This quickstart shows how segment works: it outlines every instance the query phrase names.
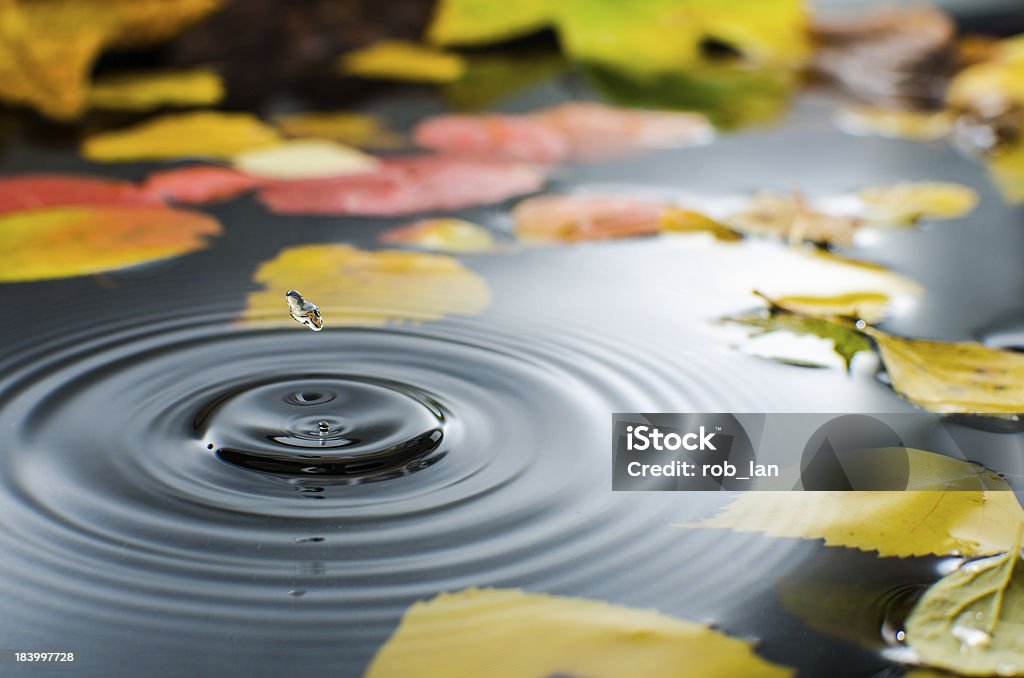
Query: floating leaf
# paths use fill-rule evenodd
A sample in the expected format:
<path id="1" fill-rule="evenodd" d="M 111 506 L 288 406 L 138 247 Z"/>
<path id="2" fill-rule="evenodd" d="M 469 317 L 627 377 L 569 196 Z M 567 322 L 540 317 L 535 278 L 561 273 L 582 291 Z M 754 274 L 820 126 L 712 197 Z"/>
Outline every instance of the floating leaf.
<path id="1" fill-rule="evenodd" d="M 166 106 L 188 107 L 195 106 L 211 106 L 219 103 L 224 97 L 224 87 L 219 75 L 209 70 L 198 69 L 187 71 L 166 71 L 138 72 L 110 75 L 98 78 L 93 84 L 89 94 L 89 102 L 92 107 L 111 110 L 146 111 Z"/>
<path id="2" fill-rule="evenodd" d="M 663 149 L 705 143 L 713 139 L 714 131 L 707 119 L 701 114 L 673 111 L 629 109 L 593 102 L 573 101 L 537 112 L 532 115 L 558 130 L 568 138 L 573 158 L 579 159 L 601 159 L 646 149 Z"/>
<path id="3" fill-rule="evenodd" d="M 493 0 L 440 0 L 426 36 L 433 43 L 444 45 L 478 45 L 501 41 L 535 32 L 549 24 L 553 14 L 553 5 L 547 0 L 521 0 L 517 2 L 497 2 Z"/>
<path id="4" fill-rule="evenodd" d="M 949 111 L 929 112 L 889 108 L 859 107 L 845 110 L 837 117 L 837 123 L 844 132 L 859 135 L 875 135 L 885 137 L 921 141 L 937 140 L 947 136 L 953 131 L 955 116 Z"/>
<path id="5" fill-rule="evenodd" d="M 1024 674 L 1024 567 L 1021 563 L 1019 534 L 1010 551 L 1003 555 L 965 564 L 930 587 L 918 602 L 906 622 L 907 641 L 925 664 L 972 676 L 1008 676 Z"/>
<path id="6" fill-rule="evenodd" d="M 861 224 L 861 220 L 852 216 L 826 213 L 815 208 L 799 194 L 782 194 L 763 192 L 755 196 L 744 210 L 728 216 L 723 221 L 730 227 L 744 234 L 781 237 L 794 242 L 805 241 L 825 245 L 848 246 L 852 244 L 854 232 Z"/>
<path id="7" fill-rule="evenodd" d="M 742 239 L 742 235 L 717 221 L 705 215 L 695 211 L 683 208 L 665 208 L 659 217 L 661 230 L 668 233 L 683 233 L 704 232 L 709 233 L 719 240 L 724 241 L 736 241 Z"/>
<path id="8" fill-rule="evenodd" d="M 742 493 L 717 515 L 690 527 L 723 528 L 744 532 L 759 532 L 771 536 L 824 540 L 825 546 L 839 546 L 877 552 L 881 557 L 900 557 L 961 554 L 968 556 L 989 555 L 1006 551 L 1013 543 L 1024 514 L 1010 487 L 997 475 L 970 463 L 925 451 L 910 449 L 892 449 L 893 454 L 905 454 L 909 465 L 910 483 L 906 491 L 816 491 L 786 492 L 758 491 Z"/>
<path id="9" fill-rule="evenodd" d="M 437 254 L 395 251 L 370 252 L 339 244 L 292 246 L 283 250 L 273 259 L 260 265 L 253 279 L 264 288 L 249 295 L 244 316 L 245 320 L 289 324 L 291 320 L 281 314 L 282 295 L 289 289 L 298 289 L 316 300 L 333 327 L 351 325 L 381 325 L 394 320 L 426 321 L 439 319 L 447 315 L 472 315 L 482 311 L 489 305 L 490 293 L 484 280 L 451 257 Z"/>
<path id="10" fill-rule="evenodd" d="M 907 399 L 931 412 L 946 413 L 1024 414 L 1024 353 L 991 348 L 975 342 L 958 343 L 898 337 L 869 326 L 862 330 L 875 340 L 894 389 Z"/>
<path id="11" fill-rule="evenodd" d="M 187 204 L 204 204 L 221 200 L 228 200 L 263 184 L 262 180 L 229 168 L 212 165 L 193 165 L 151 173 L 144 182 L 143 189 L 147 194 L 163 200 Z"/>
<path id="12" fill-rule="evenodd" d="M 88 99 L 88 76 L 99 53 L 107 47 L 138 47 L 168 38 L 207 14 L 220 4 L 219 0 L 4 0 L 0 5 L 0 99 L 31 105 L 47 116 L 59 119 L 71 119 L 84 112 Z"/>
<path id="13" fill-rule="evenodd" d="M 952 219 L 960 217 L 974 209 L 978 201 L 978 195 L 973 189 L 958 184 L 939 182 L 908 182 L 887 186 L 881 186 L 865 188 L 859 194 L 865 206 L 866 216 L 872 222 L 898 225 L 915 223 L 921 219 Z"/>
<path id="14" fill-rule="evenodd" d="M 544 183 L 545 173 L 533 165 L 442 156 L 415 156 L 402 158 L 385 158 L 376 172 L 331 178 L 281 182 L 272 182 L 260 192 L 260 200 L 273 212 L 285 214 L 394 216 L 496 203 L 513 196 L 538 190 Z"/>
<path id="15" fill-rule="evenodd" d="M 1020 36 L 999 42 L 995 48 L 992 58 L 961 70 L 951 81 L 946 93 L 946 103 L 960 110 L 973 110 L 984 116 L 994 117 L 1016 106 L 1024 106 L 1024 48 L 1024 40 Z"/>
<path id="16" fill-rule="evenodd" d="M 996 183 L 1006 200 L 1015 203 L 1024 203 L 1024 141 L 1003 148 L 987 160 L 988 167 Z"/>
<path id="17" fill-rule="evenodd" d="M 375 43 L 365 48 L 348 53 L 339 59 L 339 68 L 344 74 L 370 78 L 435 83 L 445 83 L 457 80 L 464 74 L 466 67 L 464 60 L 458 55 L 415 43 L 393 40 L 388 40 Z"/>
<path id="18" fill-rule="evenodd" d="M 11 214 L 0 218 L 0 282 L 17 282 L 72 277 L 108 271 L 181 255 L 206 247 L 206 237 L 219 234 L 220 228 L 217 220 L 203 214 L 160 207 L 109 206 L 105 207 L 54 207 Z"/>
<path id="19" fill-rule="evenodd" d="M 670 111 L 649 111 L 624 109 L 593 102 L 571 102 L 524 115 L 444 115 L 429 119 L 419 124 L 414 133 L 417 143 L 451 153 L 495 156 L 549 163 L 566 159 L 600 159 L 645 149 L 666 148 L 706 142 L 713 137 L 713 130 L 703 115 Z"/>
<path id="20" fill-rule="evenodd" d="M 753 312 L 723 318 L 723 322 L 732 323 L 754 328 L 761 334 L 775 332 L 787 332 L 798 335 L 813 335 L 832 342 L 834 350 L 843 360 L 845 367 L 849 369 L 853 357 L 859 352 L 872 350 L 872 344 L 864 335 L 855 328 L 845 323 L 827 319 L 794 314 L 777 307 L 775 310 Z"/>
<path id="21" fill-rule="evenodd" d="M 263 179 L 312 179 L 370 172 L 376 169 L 379 163 L 375 158 L 353 148 L 329 141 L 311 139 L 285 141 L 278 145 L 246 151 L 235 156 L 233 161 L 234 167 L 246 174 Z"/>
<path id="22" fill-rule="evenodd" d="M 569 140 L 560 130 L 536 117 L 517 115 L 488 114 L 484 115 L 444 115 L 426 119 L 418 124 L 413 131 L 414 142 L 422 146 L 443 152 L 481 156 L 493 156 L 544 163 L 556 163 L 566 159 L 571 150 Z"/>
<path id="23" fill-rule="evenodd" d="M 822 317 L 837 316 L 858 318 L 871 322 L 875 322 L 883 318 L 890 302 L 890 295 L 880 292 L 853 292 L 849 293 L 829 296 L 815 296 L 793 295 L 783 296 L 772 299 L 772 303 L 778 307 L 805 316 Z"/>
<path id="24" fill-rule="evenodd" d="M 190 157 L 230 158 L 245 151 L 274 145 L 281 141 L 278 133 L 250 114 L 202 111 L 193 113 L 173 114 L 157 117 L 128 128 L 98 133 L 87 138 L 82 147 L 83 156 L 98 162 L 124 162 L 175 159 Z"/>
<path id="25" fill-rule="evenodd" d="M 642 676 L 653 678 L 684 676 L 790 676 L 792 671 L 757 657 L 748 641 L 732 638 L 701 625 L 668 617 L 651 610 L 636 609 L 583 599 L 530 593 L 514 589 L 470 589 L 454 593 L 442 593 L 432 600 L 416 603 L 407 610 L 397 630 L 378 652 L 367 670 L 367 678 L 386 678 L 466 676 L 489 676 L 495 678 L 536 678 L 554 676 L 582 676 L 608 678 Z"/>
<path id="26" fill-rule="evenodd" d="M 516 205 L 512 212 L 516 234 L 523 240 L 534 242 L 571 242 L 655 235 L 661 230 L 661 215 L 665 208 L 664 204 L 638 198 L 580 194 L 548 194 L 525 200 Z"/>
<path id="27" fill-rule="evenodd" d="M 388 128 L 380 118 L 371 114 L 350 112 L 309 112 L 284 115 L 275 118 L 275 123 L 288 137 L 329 139 L 341 143 L 363 148 L 380 149 L 391 149 L 404 147 L 406 143 L 402 136 Z"/>
<path id="28" fill-rule="evenodd" d="M 0 177 L 0 214 L 56 206 L 142 205 L 155 205 L 161 202 L 159 198 L 151 195 L 133 183 L 105 178 L 54 174 L 25 174 Z"/>
<path id="29" fill-rule="evenodd" d="M 380 242 L 411 245 L 437 251 L 457 253 L 478 253 L 494 251 L 495 242 L 491 233 L 481 226 L 464 220 L 452 218 L 436 218 L 423 220 L 385 231 L 380 238 Z"/>

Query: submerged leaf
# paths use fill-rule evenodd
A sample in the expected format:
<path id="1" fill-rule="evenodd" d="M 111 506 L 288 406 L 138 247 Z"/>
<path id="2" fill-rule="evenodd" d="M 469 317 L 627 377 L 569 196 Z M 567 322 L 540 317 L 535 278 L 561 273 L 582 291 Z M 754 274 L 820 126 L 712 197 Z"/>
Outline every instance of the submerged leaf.
<path id="1" fill-rule="evenodd" d="M 130 182 L 99 177 L 53 174 L 25 174 L 0 177 L 0 214 L 56 206 L 142 205 L 158 205 L 162 201 Z"/>
<path id="2" fill-rule="evenodd" d="M 181 255 L 206 247 L 208 236 L 220 234 L 218 221 L 204 214 L 159 207 L 108 206 L 104 207 L 55 207 L 11 214 L 0 218 L 0 282 L 17 282 L 72 277 L 108 271 Z"/>
<path id="3" fill-rule="evenodd" d="M 287 136 L 295 138 L 310 138 L 327 139 L 361 148 L 382 149 L 402 148 L 406 142 L 401 135 L 393 131 L 378 117 L 371 114 L 351 112 L 307 112 L 283 115 L 275 118 L 274 122 Z"/>
<path id="4" fill-rule="evenodd" d="M 1024 354 L 988 347 L 975 342 L 947 342 L 899 337 L 869 326 L 862 330 L 875 340 L 894 389 L 910 401 L 932 412 L 943 413 L 1024 414 Z"/>
<path id="5" fill-rule="evenodd" d="M 128 128 L 98 133 L 87 138 L 82 147 L 83 156 L 97 162 L 123 162 L 176 159 L 191 157 L 230 158 L 245 151 L 274 145 L 280 141 L 279 133 L 250 114 L 203 111 L 193 113 L 173 114 L 157 117 Z"/>
<path id="6" fill-rule="evenodd" d="M 88 77 L 94 62 L 102 50 L 109 47 L 135 47 L 166 39 L 207 14 L 220 4 L 220 0 L 3 0 L 0 4 L 0 99 L 31 105 L 47 116 L 64 120 L 76 117 L 85 110 L 88 99 Z"/>
<path id="7" fill-rule="evenodd" d="M 699 624 L 675 619 L 650 610 L 636 609 L 585 599 L 529 593 L 514 589 L 470 589 L 454 593 L 442 593 L 432 600 L 418 602 L 406 611 L 397 630 L 378 652 L 367 670 L 367 678 L 486 676 L 494 678 L 538 678 L 556 676 L 607 678 L 705 676 L 779 677 L 792 675 L 790 670 L 757 657 L 750 642 L 730 637 Z"/>
<path id="8" fill-rule="evenodd" d="M 974 209 L 978 201 L 978 195 L 973 189 L 959 184 L 938 182 L 908 182 L 887 186 L 880 186 L 865 188 L 859 194 L 865 206 L 866 218 L 874 223 L 881 223 L 897 225 L 912 224 L 921 219 L 952 219 L 960 217 Z"/>
<path id="9" fill-rule="evenodd" d="M 458 253 L 480 253 L 494 251 L 495 241 L 490 232 L 475 223 L 453 218 L 436 218 L 423 220 L 385 231 L 380 238 L 381 242 L 387 243 L 411 245 L 436 251 Z"/>
<path id="10" fill-rule="evenodd" d="M 744 532 L 759 532 L 772 536 L 824 540 L 826 546 L 839 546 L 877 552 L 882 557 L 899 557 L 960 554 L 968 556 L 989 555 L 1006 551 L 1013 543 L 1024 514 L 1011 488 L 997 475 L 967 462 L 920 450 L 892 449 L 893 454 L 905 454 L 909 464 L 910 482 L 906 491 L 812 491 L 790 492 L 757 491 L 741 493 L 717 515 L 690 527 L 723 528 Z"/>
<path id="11" fill-rule="evenodd" d="M 260 200 L 273 212 L 284 214 L 393 216 L 495 203 L 513 196 L 538 190 L 544 183 L 545 173 L 533 165 L 441 156 L 386 157 L 376 172 L 322 179 L 272 182 L 261 191 Z"/>
<path id="12" fill-rule="evenodd" d="M 1024 567 L 1021 563 L 1019 535 L 1011 549 L 1003 555 L 965 564 L 930 587 L 918 602 L 906 622 L 907 642 L 925 664 L 972 676 L 1008 676 L 1024 674 Z"/>
<path id="13" fill-rule="evenodd" d="M 187 71 L 165 71 L 137 72 L 111 75 L 98 78 L 94 83 L 89 93 L 89 104 L 95 108 L 113 110 L 146 111 L 166 106 L 188 107 L 195 106 L 211 106 L 219 103 L 224 97 L 224 86 L 218 74 L 209 70 L 198 69 Z"/>
<path id="14" fill-rule="evenodd" d="M 457 80 L 464 74 L 466 67 L 464 60 L 459 55 L 442 51 L 428 46 L 404 41 L 388 40 L 375 43 L 367 47 L 345 54 L 339 61 L 339 68 L 345 74 L 368 78 L 434 83 L 445 83 Z"/>
<path id="15" fill-rule="evenodd" d="M 151 173 L 143 184 L 143 189 L 147 194 L 163 200 L 187 204 L 201 204 L 234 198 L 263 184 L 262 180 L 230 168 L 213 165 L 190 165 Z"/>
<path id="16" fill-rule="evenodd" d="M 490 292 L 484 280 L 451 257 L 437 254 L 395 251 L 370 252 L 339 244 L 297 246 L 284 249 L 273 259 L 260 265 L 253 279 L 264 288 L 249 295 L 244 316 L 245 320 L 278 324 L 291 322 L 280 314 L 282 292 L 294 288 L 316 299 L 325 317 L 329 316 L 332 326 L 379 325 L 398 320 L 423 321 L 439 319 L 447 315 L 471 315 L 483 311 L 490 303 Z"/>
<path id="17" fill-rule="evenodd" d="M 661 215 L 665 208 L 663 204 L 639 198 L 580 194 L 549 194 L 523 200 L 511 211 L 516 233 L 523 240 L 533 242 L 572 242 L 655 235 L 661 230 Z"/>
<path id="18" fill-rule="evenodd" d="M 233 163 L 238 170 L 248 175 L 264 179 L 312 179 L 370 172 L 376 169 L 379 164 L 377 159 L 353 148 L 325 140 L 310 139 L 285 141 L 277 145 L 246 151 L 234 156 Z"/>

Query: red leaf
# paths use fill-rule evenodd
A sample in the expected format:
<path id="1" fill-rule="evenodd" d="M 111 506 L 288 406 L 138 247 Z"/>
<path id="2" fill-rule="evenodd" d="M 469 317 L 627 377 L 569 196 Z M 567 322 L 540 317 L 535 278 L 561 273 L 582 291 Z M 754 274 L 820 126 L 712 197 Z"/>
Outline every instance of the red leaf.
<path id="1" fill-rule="evenodd" d="M 56 206 L 150 205 L 157 205 L 162 202 L 155 196 L 148 194 L 131 182 L 103 178 L 54 174 L 26 174 L 0 178 L 0 214 Z"/>
<path id="2" fill-rule="evenodd" d="M 153 173 L 149 175 L 143 185 L 143 190 L 156 198 L 186 204 L 203 204 L 211 202 L 230 199 L 263 184 L 263 180 L 229 168 L 212 165 L 193 165 Z"/>

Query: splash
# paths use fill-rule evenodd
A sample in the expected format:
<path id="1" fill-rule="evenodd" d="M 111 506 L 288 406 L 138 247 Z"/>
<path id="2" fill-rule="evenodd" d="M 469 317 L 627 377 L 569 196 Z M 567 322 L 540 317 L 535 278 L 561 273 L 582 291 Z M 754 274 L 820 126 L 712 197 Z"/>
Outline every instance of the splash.
<path id="1" fill-rule="evenodd" d="M 285 296 L 288 304 L 291 317 L 296 321 L 314 331 L 318 332 L 322 330 L 324 325 L 322 317 L 318 307 L 314 304 L 304 299 L 302 295 L 296 290 L 289 290 Z"/>

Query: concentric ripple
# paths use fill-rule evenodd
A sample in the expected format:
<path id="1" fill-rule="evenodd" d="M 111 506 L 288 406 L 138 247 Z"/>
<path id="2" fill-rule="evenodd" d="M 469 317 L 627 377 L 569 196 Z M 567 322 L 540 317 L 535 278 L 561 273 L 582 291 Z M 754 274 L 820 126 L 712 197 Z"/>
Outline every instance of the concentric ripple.
<path id="1" fill-rule="evenodd" d="M 729 575 L 741 560 L 762 563 L 789 556 L 793 545 L 773 543 L 742 556 L 707 531 L 692 535 L 671 526 L 710 509 L 706 498 L 608 492 L 611 412 L 697 409 L 706 388 L 687 361 L 638 353 L 627 357 L 618 346 L 533 328 L 535 337 L 504 330 L 498 317 L 486 325 L 469 320 L 410 330 L 332 330 L 317 334 L 287 330 L 228 329 L 220 316 L 201 323 L 180 319 L 74 341 L 13 372 L 1 385 L 0 521 L 4 523 L 0 577 L 22 593 L 9 606 L 59 609 L 79 624 L 104 618 L 105 633 L 151 631 L 154 645 L 191 632 L 247 638 L 251 661 L 286 628 L 324 656 L 336 656 L 339 642 L 353 672 L 362 666 L 413 600 L 472 586 L 513 586 L 615 599 L 692 617 L 736 604 Z M 705 591 L 702 602 L 663 599 L 666 580 Z"/>

